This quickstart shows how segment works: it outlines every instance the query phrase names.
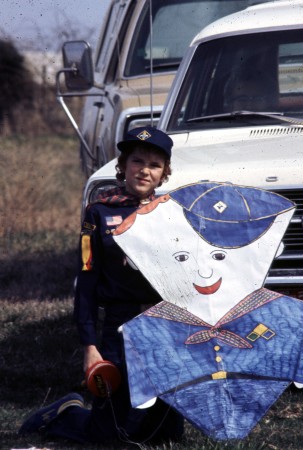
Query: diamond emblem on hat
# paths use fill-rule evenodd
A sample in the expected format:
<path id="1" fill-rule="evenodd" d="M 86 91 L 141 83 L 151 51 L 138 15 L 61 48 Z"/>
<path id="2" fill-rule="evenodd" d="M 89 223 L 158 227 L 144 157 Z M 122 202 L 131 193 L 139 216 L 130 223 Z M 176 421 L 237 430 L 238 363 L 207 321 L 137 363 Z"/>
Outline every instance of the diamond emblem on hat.
<path id="1" fill-rule="evenodd" d="M 137 135 L 137 139 L 138 138 L 143 141 L 145 141 L 147 139 L 151 137 L 151 135 L 152 134 L 148 133 L 149 132 L 145 130 L 141 132 Z"/>
<path id="2" fill-rule="evenodd" d="M 218 202 L 214 205 L 213 206 L 214 209 L 221 214 L 222 213 L 224 212 L 227 207 L 227 206 L 224 202 L 220 201 Z"/>

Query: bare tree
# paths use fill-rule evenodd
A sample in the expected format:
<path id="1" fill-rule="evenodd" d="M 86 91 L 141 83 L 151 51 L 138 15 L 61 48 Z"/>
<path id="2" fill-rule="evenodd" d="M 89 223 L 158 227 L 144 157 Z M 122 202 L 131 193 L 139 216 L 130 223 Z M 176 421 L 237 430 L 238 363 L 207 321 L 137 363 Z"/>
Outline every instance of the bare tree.
<path id="1" fill-rule="evenodd" d="M 26 106 L 30 106 L 33 100 L 34 88 L 34 84 L 31 75 L 25 65 L 23 57 L 11 42 L 0 40 L 0 113 L 0 132 L 6 118 L 13 133 L 17 129 L 14 114 L 15 107 L 22 102 Z"/>

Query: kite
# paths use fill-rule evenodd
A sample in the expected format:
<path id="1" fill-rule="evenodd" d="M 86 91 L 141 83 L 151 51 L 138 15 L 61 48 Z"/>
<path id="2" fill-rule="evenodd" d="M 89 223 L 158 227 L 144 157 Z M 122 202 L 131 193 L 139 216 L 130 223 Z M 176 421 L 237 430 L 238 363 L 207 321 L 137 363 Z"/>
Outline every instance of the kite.
<path id="1" fill-rule="evenodd" d="M 216 440 L 241 439 L 247 435 L 291 382 L 303 383 L 303 301 L 264 288 L 264 283 L 273 259 L 282 250 L 282 239 L 296 207 L 291 201 L 277 194 L 262 189 L 217 182 L 198 182 L 181 187 L 162 196 L 133 213 L 114 231 L 114 239 L 125 253 L 131 266 L 138 269 L 158 292 L 163 300 L 122 326 L 132 407 L 148 407 L 156 398 L 160 398 L 183 415 L 195 427 Z"/>

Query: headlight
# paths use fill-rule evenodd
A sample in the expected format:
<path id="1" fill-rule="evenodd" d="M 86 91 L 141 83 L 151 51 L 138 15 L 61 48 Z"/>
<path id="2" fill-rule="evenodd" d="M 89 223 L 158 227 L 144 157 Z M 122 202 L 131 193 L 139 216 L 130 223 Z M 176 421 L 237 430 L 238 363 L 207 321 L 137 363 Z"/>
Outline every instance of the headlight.
<path id="1" fill-rule="evenodd" d="M 102 197 L 104 193 L 106 190 L 114 188 L 118 186 L 118 182 L 114 180 L 110 180 L 106 181 L 98 181 L 90 191 L 88 199 L 88 203 L 91 203 L 97 201 L 100 194 Z"/>
<path id="2" fill-rule="evenodd" d="M 86 186 L 83 197 L 82 206 L 81 217 L 83 221 L 86 206 L 90 203 L 98 201 L 98 197 L 99 195 L 104 193 L 105 190 L 111 189 L 118 186 L 118 182 L 114 177 L 113 179 L 101 180 L 96 180 L 92 182 L 87 186 Z"/>

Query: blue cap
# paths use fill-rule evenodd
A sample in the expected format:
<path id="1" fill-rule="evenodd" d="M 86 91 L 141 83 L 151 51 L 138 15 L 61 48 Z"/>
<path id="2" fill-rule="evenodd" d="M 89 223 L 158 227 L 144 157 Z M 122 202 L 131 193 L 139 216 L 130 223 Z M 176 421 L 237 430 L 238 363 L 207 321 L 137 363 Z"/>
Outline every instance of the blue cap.
<path id="1" fill-rule="evenodd" d="M 152 146 L 157 148 L 164 152 L 169 160 L 171 157 L 171 151 L 173 144 L 172 139 L 165 133 L 155 128 L 147 126 L 133 129 L 128 132 L 124 140 L 119 142 L 117 145 L 118 148 L 121 152 L 129 150 L 134 144 L 138 143 L 143 144 L 148 146 Z"/>
<path id="2" fill-rule="evenodd" d="M 185 216 L 197 233 L 210 244 L 222 248 L 235 248 L 248 245 L 265 233 L 272 224 L 277 216 L 295 207 L 294 203 L 276 193 L 258 188 L 234 185 L 227 183 L 211 182 L 207 183 L 201 182 L 182 187 L 169 193 L 169 196 L 183 207 Z"/>

